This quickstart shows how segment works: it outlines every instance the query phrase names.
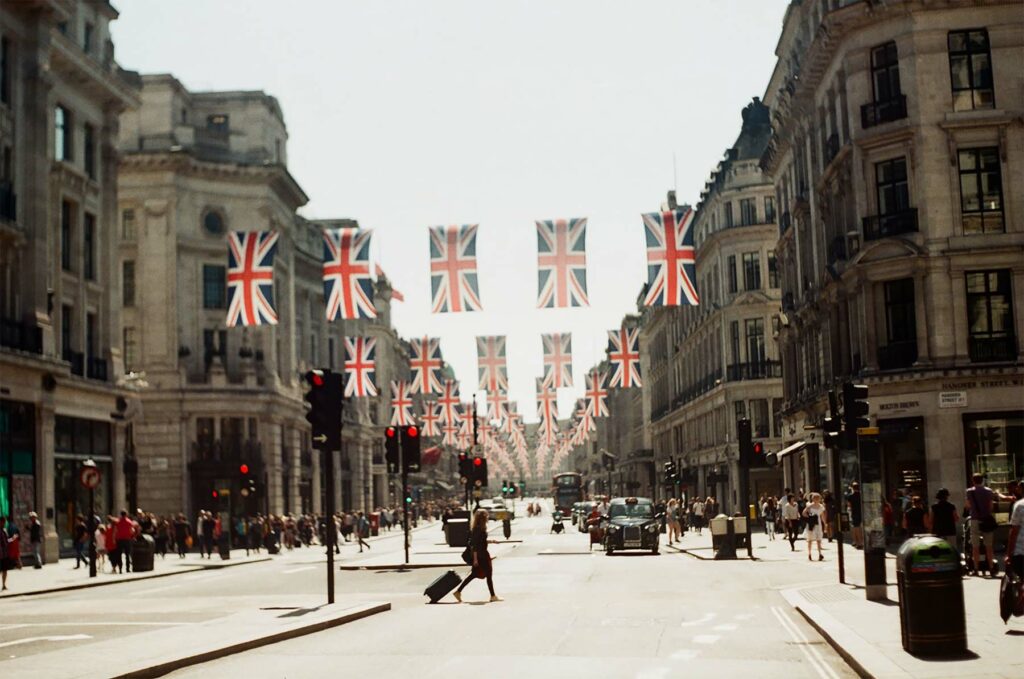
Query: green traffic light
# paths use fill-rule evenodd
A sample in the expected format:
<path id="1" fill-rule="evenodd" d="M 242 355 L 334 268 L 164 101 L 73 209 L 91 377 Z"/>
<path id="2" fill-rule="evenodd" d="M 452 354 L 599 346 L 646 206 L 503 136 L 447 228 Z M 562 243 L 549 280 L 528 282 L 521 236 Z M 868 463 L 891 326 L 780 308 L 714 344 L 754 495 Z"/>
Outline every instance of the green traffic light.
<path id="1" fill-rule="evenodd" d="M 412 502 L 412 498 L 407 496 L 405 499 L 405 501 L 407 504 Z"/>

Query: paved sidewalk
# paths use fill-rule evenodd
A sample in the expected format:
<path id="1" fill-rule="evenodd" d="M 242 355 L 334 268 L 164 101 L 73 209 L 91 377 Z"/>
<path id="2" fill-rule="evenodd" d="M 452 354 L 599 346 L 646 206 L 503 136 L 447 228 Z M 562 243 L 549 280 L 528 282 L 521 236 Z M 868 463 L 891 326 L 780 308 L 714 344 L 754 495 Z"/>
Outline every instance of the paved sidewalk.
<path id="1" fill-rule="evenodd" d="M 75 569 L 73 559 L 62 559 L 55 564 L 48 564 L 39 570 L 28 566 L 8 572 L 8 589 L 0 594 L 1 599 L 23 596 L 109 585 L 140 580 L 165 577 L 208 569 L 217 569 L 267 561 L 271 559 L 265 550 L 258 554 L 245 555 L 245 550 L 232 550 L 230 560 L 222 560 L 215 554 L 212 559 L 201 558 L 197 553 L 190 553 L 183 559 L 169 553 L 165 558 L 155 556 L 153 571 L 116 574 L 110 572 L 108 562 L 104 571 L 98 571 L 96 578 L 90 578 L 87 566 Z"/>
<path id="2" fill-rule="evenodd" d="M 902 649 L 895 558 L 887 554 L 888 601 L 867 601 L 864 591 L 864 552 L 844 544 L 844 561 L 847 585 L 839 585 L 836 543 L 823 543 L 825 562 L 807 561 L 807 545 L 802 539 L 796 542 L 796 551 L 790 551 L 789 543 L 781 538 L 772 541 L 762 532 L 753 534 L 754 556 L 765 561 L 792 561 L 793 567 L 806 571 L 807 585 L 782 591 L 784 598 L 812 624 L 861 675 L 879 678 L 1024 677 L 1024 618 L 1011 618 L 1007 625 L 1001 621 L 998 608 L 999 578 L 968 577 L 963 579 L 967 613 L 967 636 L 972 658 L 928 660 L 916 658 Z M 713 558 L 710 534 L 706 530 L 701 537 L 691 532 L 683 538 L 681 548 L 696 558 Z"/>

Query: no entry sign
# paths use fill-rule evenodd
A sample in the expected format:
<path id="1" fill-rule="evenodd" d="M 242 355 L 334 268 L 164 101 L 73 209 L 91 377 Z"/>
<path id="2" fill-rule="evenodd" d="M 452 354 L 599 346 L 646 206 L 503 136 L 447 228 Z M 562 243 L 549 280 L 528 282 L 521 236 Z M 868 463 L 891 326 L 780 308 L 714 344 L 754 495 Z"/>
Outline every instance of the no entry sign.
<path id="1" fill-rule="evenodd" d="M 81 468 L 79 475 L 79 479 L 82 486 L 86 489 L 92 490 L 96 488 L 99 484 L 101 476 L 98 468 L 86 466 Z"/>

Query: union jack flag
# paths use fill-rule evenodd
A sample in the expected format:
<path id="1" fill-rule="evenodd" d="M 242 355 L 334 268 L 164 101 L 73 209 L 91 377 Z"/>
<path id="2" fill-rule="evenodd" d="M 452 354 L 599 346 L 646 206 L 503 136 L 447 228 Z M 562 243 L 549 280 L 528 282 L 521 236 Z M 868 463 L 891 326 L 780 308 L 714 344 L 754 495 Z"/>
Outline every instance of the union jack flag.
<path id="1" fill-rule="evenodd" d="M 390 424 L 394 426 L 406 426 L 416 424 L 412 412 L 413 403 L 410 393 L 410 384 L 404 381 L 391 381 L 391 401 L 392 415 Z"/>
<path id="2" fill-rule="evenodd" d="M 566 387 L 571 387 L 573 383 L 571 365 L 571 333 L 561 333 L 542 335 L 544 372 L 544 382 L 550 387 L 555 389 Z"/>
<path id="3" fill-rule="evenodd" d="M 460 420 L 459 413 L 460 402 L 459 395 L 459 382 L 451 380 L 446 380 L 439 396 L 438 403 L 441 409 L 441 421 L 446 425 L 457 426 Z"/>
<path id="4" fill-rule="evenodd" d="M 375 370 L 376 338 L 370 337 L 344 337 L 344 374 L 345 380 L 344 397 L 368 397 L 377 396 L 378 392 L 375 380 Z"/>
<path id="5" fill-rule="evenodd" d="M 538 413 L 540 420 L 539 428 L 544 441 L 548 446 L 553 445 L 558 424 L 557 394 L 553 389 L 549 388 L 538 377 L 537 382 L 538 389 L 537 393 Z"/>
<path id="6" fill-rule="evenodd" d="M 502 422 L 502 431 L 511 437 L 513 437 L 519 425 L 520 416 L 518 412 L 517 402 L 507 402 L 506 409 L 505 418 Z"/>
<path id="7" fill-rule="evenodd" d="M 538 308 L 589 306 L 587 291 L 585 242 L 587 218 L 574 218 L 567 220 L 545 220 L 536 222 L 538 237 Z"/>
<path id="8" fill-rule="evenodd" d="M 478 357 L 479 384 L 478 388 L 489 392 L 493 392 L 502 390 L 507 392 L 509 388 L 507 372 L 506 355 L 506 337 L 502 336 L 476 337 Z"/>
<path id="9" fill-rule="evenodd" d="M 507 406 L 507 394 L 499 390 L 492 392 L 487 392 L 487 398 L 488 406 L 487 419 L 492 421 L 501 422 L 505 420 L 508 413 Z"/>
<path id="10" fill-rule="evenodd" d="M 232 231 L 228 233 L 228 259 L 227 282 L 229 301 L 226 323 L 227 327 L 258 325 L 277 325 L 278 318 L 273 299 L 273 267 L 279 235 L 277 231 L 248 232 Z"/>
<path id="11" fill-rule="evenodd" d="M 440 435 L 440 423 L 441 417 L 440 413 L 441 407 L 435 403 L 430 401 L 424 401 L 422 404 L 423 407 L 422 424 L 423 437 L 436 437 Z"/>
<path id="12" fill-rule="evenodd" d="M 478 225 L 462 225 L 464 226 L 430 227 L 430 262 L 433 313 L 440 313 L 470 311 L 478 311 L 482 309 L 480 300 L 477 276 L 476 251 L 476 236 Z"/>
<path id="13" fill-rule="evenodd" d="M 692 229 L 693 211 L 688 208 L 642 215 L 646 236 L 648 267 L 647 293 L 644 300 L 644 306 L 664 306 L 699 305 L 699 300 L 695 285 L 695 257 L 694 238 Z"/>
<path id="14" fill-rule="evenodd" d="M 608 359 L 613 369 L 609 384 L 610 388 L 620 387 L 624 388 L 641 387 L 640 370 L 639 334 L 638 328 L 627 328 L 623 326 L 617 331 L 609 331 Z"/>
<path id="15" fill-rule="evenodd" d="M 471 408 L 467 403 L 462 406 L 462 419 L 457 438 L 457 443 L 458 447 L 464 450 L 468 450 L 472 445 L 472 420 L 475 416 Z"/>
<path id="16" fill-rule="evenodd" d="M 439 339 L 424 337 L 411 342 L 412 354 L 410 365 L 412 376 L 411 386 L 413 394 L 423 394 L 438 393 L 442 392 L 441 375 L 443 362 L 440 348 Z"/>
<path id="17" fill-rule="evenodd" d="M 324 257 L 322 273 L 326 306 L 326 320 L 331 321 L 338 319 L 375 318 L 376 312 L 373 302 L 373 286 L 370 272 L 369 255 L 372 231 L 349 228 L 323 230 Z"/>
<path id="18" fill-rule="evenodd" d="M 607 405 L 608 390 L 603 386 L 605 382 L 605 374 L 593 369 L 588 375 L 587 380 L 587 387 L 585 393 L 585 397 L 587 401 L 587 410 L 591 416 L 596 418 L 608 416 L 609 413 Z"/>
<path id="19" fill-rule="evenodd" d="M 459 442 L 458 438 L 459 430 L 459 425 L 455 424 L 444 424 L 442 427 L 443 437 L 442 441 L 443 445 L 453 447 L 457 446 Z"/>

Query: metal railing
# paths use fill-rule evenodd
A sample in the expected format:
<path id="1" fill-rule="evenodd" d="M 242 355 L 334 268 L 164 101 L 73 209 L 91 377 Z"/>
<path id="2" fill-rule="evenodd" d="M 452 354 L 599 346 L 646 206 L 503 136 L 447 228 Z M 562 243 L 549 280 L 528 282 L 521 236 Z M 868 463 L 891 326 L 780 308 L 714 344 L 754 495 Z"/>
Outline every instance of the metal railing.
<path id="1" fill-rule="evenodd" d="M 901 94 L 887 100 L 868 103 L 861 106 L 861 122 L 863 130 L 877 125 L 902 119 L 907 117 L 906 96 Z"/>
<path id="2" fill-rule="evenodd" d="M 862 219 L 864 239 L 868 241 L 902 234 L 918 232 L 917 208 L 910 208 L 889 214 L 869 216 Z"/>
<path id="3" fill-rule="evenodd" d="M 79 376 L 84 376 L 85 372 L 85 358 L 83 353 L 70 350 L 64 350 L 62 354 L 62 359 L 70 363 L 70 370 L 71 374 Z"/>
<path id="4" fill-rule="evenodd" d="M 0 346 L 38 354 L 42 354 L 42 329 L 36 325 L 12 319 L 0 318 Z"/>
<path id="5" fill-rule="evenodd" d="M 86 377 L 101 381 L 108 381 L 108 365 L 106 360 L 102 358 L 88 357 L 86 364 Z"/>
<path id="6" fill-rule="evenodd" d="M 969 336 L 969 353 L 971 362 L 987 362 L 1016 360 L 1017 352 L 1015 337 L 1011 334 L 999 336 Z"/>
<path id="7" fill-rule="evenodd" d="M 781 361 L 775 360 L 764 360 L 766 361 L 740 363 L 728 365 L 726 373 L 727 381 L 740 381 L 762 379 L 780 378 L 782 375 L 782 366 Z"/>

